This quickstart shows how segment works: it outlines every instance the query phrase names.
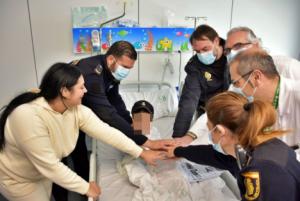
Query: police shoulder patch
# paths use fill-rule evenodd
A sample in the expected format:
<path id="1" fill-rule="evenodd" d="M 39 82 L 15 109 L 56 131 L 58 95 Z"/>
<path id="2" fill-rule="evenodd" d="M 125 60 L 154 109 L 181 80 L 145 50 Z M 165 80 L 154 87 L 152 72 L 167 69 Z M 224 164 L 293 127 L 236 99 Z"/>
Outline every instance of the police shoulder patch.
<path id="1" fill-rule="evenodd" d="M 257 199 L 260 195 L 260 175 L 258 171 L 250 171 L 242 173 L 242 175 L 244 178 L 244 184 L 246 189 L 245 198 L 247 200 L 253 200 Z"/>
<path id="2" fill-rule="evenodd" d="M 73 60 L 71 63 L 71 65 L 76 66 L 79 62 L 81 60 Z"/>
<path id="3" fill-rule="evenodd" d="M 102 65 L 99 64 L 95 67 L 94 72 L 99 75 L 102 73 L 103 69 Z"/>

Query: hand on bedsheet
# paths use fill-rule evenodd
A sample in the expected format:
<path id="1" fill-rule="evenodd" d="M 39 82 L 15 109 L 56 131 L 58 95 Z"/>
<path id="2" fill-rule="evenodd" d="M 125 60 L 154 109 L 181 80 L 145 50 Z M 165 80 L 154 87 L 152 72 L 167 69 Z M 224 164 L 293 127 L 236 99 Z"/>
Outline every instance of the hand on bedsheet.
<path id="1" fill-rule="evenodd" d="M 91 197 L 95 200 L 98 198 L 101 193 L 101 189 L 100 188 L 96 183 L 92 181 L 93 182 L 89 182 L 89 188 L 87 193 L 86 194 L 87 197 Z"/>
<path id="2" fill-rule="evenodd" d="M 157 161 L 159 160 L 163 160 L 166 159 L 166 152 L 160 151 L 144 150 L 143 150 L 142 154 L 140 156 L 146 163 L 151 165 L 155 166 Z"/>
<path id="3" fill-rule="evenodd" d="M 168 147 L 176 145 L 176 142 L 172 139 L 164 139 L 160 140 L 148 140 L 142 145 L 152 150 L 163 150 L 167 151 L 168 149 Z"/>

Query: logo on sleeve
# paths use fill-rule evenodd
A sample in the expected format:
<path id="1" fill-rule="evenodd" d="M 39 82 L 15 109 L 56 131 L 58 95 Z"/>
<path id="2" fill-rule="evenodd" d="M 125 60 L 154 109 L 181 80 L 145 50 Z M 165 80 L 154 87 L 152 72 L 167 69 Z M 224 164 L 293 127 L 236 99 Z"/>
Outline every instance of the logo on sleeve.
<path id="1" fill-rule="evenodd" d="M 253 172 L 246 172 L 241 174 L 244 176 L 244 184 L 246 188 L 246 191 L 245 196 L 246 200 L 254 200 L 258 198 L 260 194 L 260 177 L 259 172 L 255 171 L 251 171 Z"/>

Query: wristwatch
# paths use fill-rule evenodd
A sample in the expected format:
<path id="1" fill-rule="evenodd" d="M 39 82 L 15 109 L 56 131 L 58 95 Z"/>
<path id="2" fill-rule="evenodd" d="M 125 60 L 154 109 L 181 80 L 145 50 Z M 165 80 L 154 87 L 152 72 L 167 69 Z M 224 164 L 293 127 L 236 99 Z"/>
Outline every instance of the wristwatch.
<path id="1" fill-rule="evenodd" d="M 193 140 L 197 139 L 197 135 L 191 132 L 187 132 L 186 135 L 191 137 Z"/>

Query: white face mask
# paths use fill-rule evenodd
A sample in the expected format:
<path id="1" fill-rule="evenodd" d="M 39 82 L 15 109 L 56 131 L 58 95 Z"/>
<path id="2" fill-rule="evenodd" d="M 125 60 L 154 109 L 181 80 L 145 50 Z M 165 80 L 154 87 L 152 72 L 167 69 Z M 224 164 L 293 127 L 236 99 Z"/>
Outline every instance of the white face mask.
<path id="1" fill-rule="evenodd" d="M 254 95 L 256 91 L 257 87 L 254 87 L 254 91 L 253 91 L 252 95 L 248 96 L 243 92 L 243 90 L 247 84 L 250 80 L 251 75 L 252 77 L 252 72 L 251 74 L 247 80 L 241 88 L 233 86 L 234 85 L 230 85 L 229 90 L 242 95 L 248 99 L 248 102 L 253 102 L 254 100 Z"/>
<path id="2" fill-rule="evenodd" d="M 251 47 L 253 46 L 251 45 L 247 46 L 249 47 L 244 47 L 240 49 L 236 50 L 232 49 L 228 55 L 225 57 L 227 57 L 227 61 L 228 63 L 232 61 L 237 54 L 250 48 Z"/>
<path id="3" fill-rule="evenodd" d="M 216 125 L 214 128 L 210 130 L 208 136 L 209 134 L 209 142 L 212 144 L 213 148 L 213 149 L 222 154 L 227 155 L 223 149 L 220 143 L 221 139 L 220 139 L 218 143 L 214 143 L 212 140 L 212 132 L 216 129 Z"/>

